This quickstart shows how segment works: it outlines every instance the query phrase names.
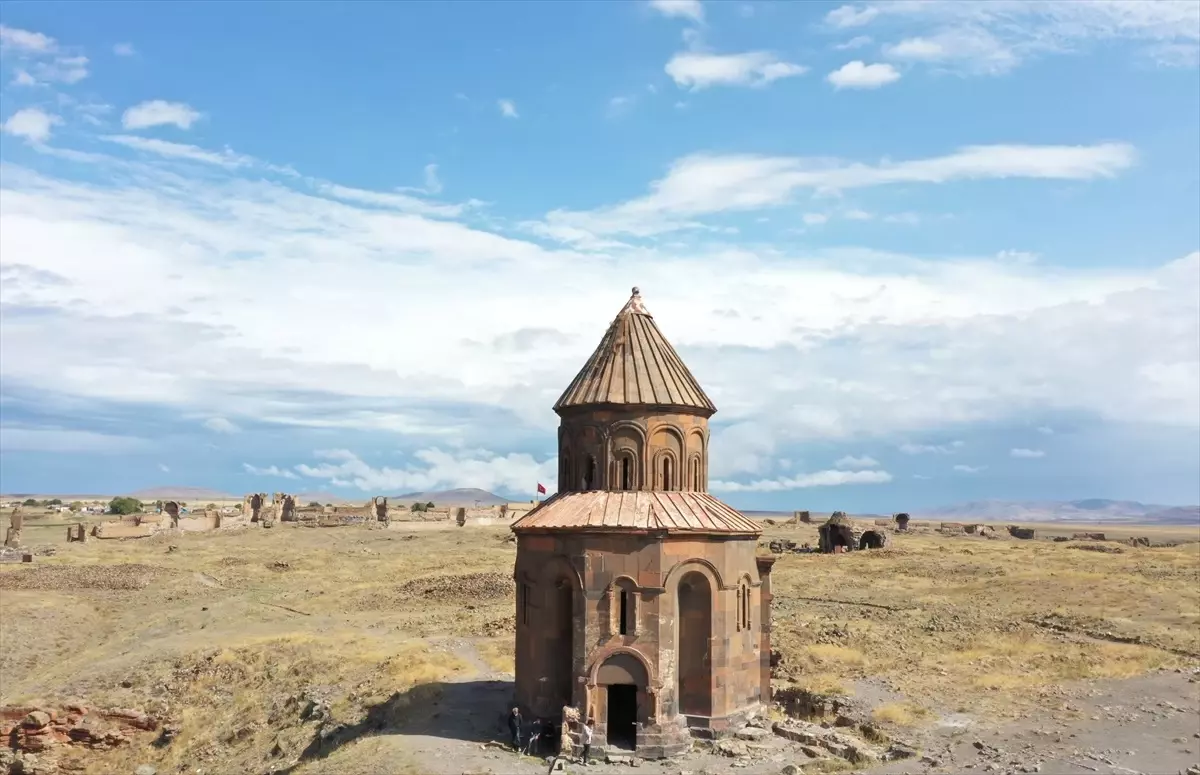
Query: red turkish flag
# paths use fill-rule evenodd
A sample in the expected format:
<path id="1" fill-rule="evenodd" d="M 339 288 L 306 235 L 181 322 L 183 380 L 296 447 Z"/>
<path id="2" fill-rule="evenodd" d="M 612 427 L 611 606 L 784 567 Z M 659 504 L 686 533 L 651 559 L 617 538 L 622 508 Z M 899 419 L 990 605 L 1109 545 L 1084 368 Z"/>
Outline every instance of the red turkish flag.
<path id="1" fill-rule="evenodd" d="M 546 488 L 539 482 L 537 485 L 537 494 L 546 494 Z"/>

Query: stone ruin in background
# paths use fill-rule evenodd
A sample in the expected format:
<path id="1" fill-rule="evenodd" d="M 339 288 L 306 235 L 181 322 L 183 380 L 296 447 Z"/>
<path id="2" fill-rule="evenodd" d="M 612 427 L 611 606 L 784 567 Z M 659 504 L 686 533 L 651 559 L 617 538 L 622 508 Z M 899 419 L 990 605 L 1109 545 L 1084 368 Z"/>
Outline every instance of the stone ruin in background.
<path id="1" fill-rule="evenodd" d="M 4 547 L 15 548 L 21 546 L 21 537 L 24 515 L 20 512 L 19 507 L 14 507 L 10 516 L 10 525 L 6 531 Z"/>
<path id="2" fill-rule="evenodd" d="M 265 521 L 268 515 L 264 513 L 264 507 L 268 505 L 266 493 L 253 493 L 244 497 L 243 501 L 242 510 L 243 515 L 247 517 L 251 523 L 257 523 L 261 521 Z"/>

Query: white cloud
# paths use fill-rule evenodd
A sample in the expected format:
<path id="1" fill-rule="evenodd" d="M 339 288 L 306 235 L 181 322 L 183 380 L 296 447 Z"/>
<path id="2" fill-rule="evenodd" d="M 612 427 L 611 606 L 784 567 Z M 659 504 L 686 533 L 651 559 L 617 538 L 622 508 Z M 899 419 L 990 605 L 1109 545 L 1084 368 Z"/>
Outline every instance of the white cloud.
<path id="1" fill-rule="evenodd" d="M 1010 456 L 1014 458 L 1020 458 L 1031 459 L 1044 457 L 1046 453 L 1042 450 L 1038 450 L 1025 448 L 1014 448 L 1010 450 Z"/>
<path id="2" fill-rule="evenodd" d="M 426 445 L 478 444 L 468 436 L 485 416 L 553 446 L 555 418 L 549 407 L 586 358 L 635 282 L 667 335 L 722 411 L 713 439 L 714 480 L 776 479 L 773 462 L 788 445 L 826 439 L 943 439 L 961 425 L 1067 414 L 1104 420 L 1199 428 L 1200 252 L 1157 267 L 1090 269 L 1055 262 L 1019 265 L 988 255 L 919 257 L 866 250 L 739 249 L 718 244 L 604 249 L 599 255 L 552 249 L 463 222 L 328 195 L 304 178 L 265 179 L 254 167 L 182 167 L 151 156 L 135 159 L 77 168 L 82 181 L 50 177 L 7 163 L 0 174 L 1 374 L 6 390 L 167 409 L 186 416 L 323 429 L 398 433 Z M 415 321 L 437 321 L 410 337 L 396 337 Z M 77 169 L 69 159 L 55 159 L 56 175 Z M 531 278 L 538 278 L 538 304 L 528 304 Z M 923 446 L 957 448 L 940 440 Z"/>
<path id="3" fill-rule="evenodd" d="M 799 190 L 832 191 L 905 183 L 942 184 L 958 180 L 1020 178 L 1070 180 L 1086 180 L 1112 177 L 1135 164 L 1136 151 L 1125 143 L 1107 143 L 1087 146 L 1047 145 L 1002 145 L 968 146 L 946 155 L 901 162 L 884 161 L 876 165 L 818 158 L 699 154 L 682 158 L 674 163 L 665 177 L 651 184 L 651 194 L 616 205 L 585 212 L 557 210 L 546 215 L 547 226 L 570 228 L 593 239 L 600 235 L 628 234 L 648 236 L 695 226 L 694 217 L 718 212 L 756 210 L 784 204 Z"/>
<path id="4" fill-rule="evenodd" d="M 865 455 L 857 457 L 848 455 L 839 459 L 834 464 L 836 468 L 843 469 L 857 469 L 874 468 L 880 466 L 877 460 Z"/>
<path id="5" fill-rule="evenodd" d="M 0 24 L 0 51 L 15 51 L 29 53 L 51 53 L 57 50 L 57 44 L 54 39 L 43 34 L 10 27 Z"/>
<path id="6" fill-rule="evenodd" d="M 862 26 L 871 22 L 879 13 L 877 8 L 869 5 L 857 7 L 846 5 L 842 5 L 828 12 L 825 18 L 826 22 L 836 28 L 852 28 Z"/>
<path id="7" fill-rule="evenodd" d="M 431 194 L 439 194 L 443 189 L 443 185 L 438 174 L 438 165 L 434 163 L 429 163 L 424 168 L 424 185 L 425 191 Z"/>
<path id="8" fill-rule="evenodd" d="M 52 427 L 26 427 L 5 425 L 0 427 L 0 450 L 6 453 L 19 452 L 93 453 L 106 454 L 126 454 L 145 450 L 152 447 L 151 441 L 142 438 Z"/>
<path id="9" fill-rule="evenodd" d="M 87 67 L 89 60 L 85 55 L 55 57 L 51 61 L 34 63 L 32 67 L 32 75 L 39 83 L 55 83 L 74 84 L 86 78 L 90 74 Z"/>
<path id="10" fill-rule="evenodd" d="M 225 434 L 235 434 L 240 432 L 241 428 L 231 421 L 222 417 L 214 417 L 205 421 L 203 424 L 206 428 L 214 432 Z"/>
<path id="11" fill-rule="evenodd" d="M 520 118 L 514 102 L 508 99 L 500 99 L 497 103 L 499 109 L 502 115 L 507 118 Z"/>
<path id="12" fill-rule="evenodd" d="M 118 43 L 113 46 L 113 53 L 118 56 L 126 57 L 135 55 L 136 51 L 134 47 L 131 43 Z"/>
<path id="13" fill-rule="evenodd" d="M 870 36 L 861 35 L 856 36 L 845 42 L 834 46 L 834 50 L 852 50 L 868 46 L 873 42 Z"/>
<path id="14" fill-rule="evenodd" d="M 964 442 L 959 439 L 948 444 L 938 445 L 928 445 L 905 443 L 899 446 L 899 449 L 902 453 L 910 455 L 929 454 L 951 454 L 965 446 Z"/>
<path id="15" fill-rule="evenodd" d="M 185 103 L 160 100 L 150 100 L 138 104 L 126 110 L 122 117 L 123 128 L 133 130 L 166 125 L 173 125 L 181 129 L 188 129 L 201 117 L 201 113 Z"/>
<path id="16" fill-rule="evenodd" d="M 158 466 L 159 470 L 166 473 L 169 473 L 171 469 L 165 464 L 159 462 Z"/>
<path id="17" fill-rule="evenodd" d="M 917 474 L 912 474 L 912 478 L 916 480 L 931 480 L 933 477 L 927 475 Z"/>
<path id="18" fill-rule="evenodd" d="M 902 0 L 841 6 L 827 14 L 826 21 L 834 30 L 868 25 L 901 35 L 898 40 L 884 48 L 889 57 L 923 63 L 967 74 L 1001 74 L 1036 56 L 1086 51 L 1090 42 L 1118 40 L 1140 44 L 1143 52 L 1163 65 L 1192 67 L 1200 54 L 1200 4 L 1192 2 L 1147 2 L 1143 0 L 1106 0 L 1102 2 L 1077 2 L 1073 0 Z"/>
<path id="19" fill-rule="evenodd" d="M 386 208 L 436 217 L 455 217 L 461 215 L 465 209 L 462 205 L 431 202 L 419 198 L 396 192 L 381 192 L 354 188 L 315 180 L 315 189 L 322 194 L 346 202 Z"/>
<path id="20" fill-rule="evenodd" d="M 10 116 L 3 124 L 3 131 L 36 144 L 45 143 L 50 137 L 54 126 L 62 123 L 61 118 L 56 115 L 49 114 L 38 108 L 23 108 Z"/>
<path id="21" fill-rule="evenodd" d="M 403 468 L 373 467 L 348 450 L 335 450 L 313 453 L 330 461 L 313 465 L 302 464 L 295 467 L 296 471 L 309 478 L 326 479 L 333 483 L 343 483 L 367 492 L 388 493 L 462 487 L 474 487 L 505 492 L 523 493 L 532 491 L 538 482 L 551 485 L 557 478 L 557 458 L 539 462 L 527 454 L 499 455 L 486 450 L 448 452 L 437 448 L 418 450 L 413 456 L 419 464 Z"/>
<path id="22" fill-rule="evenodd" d="M 717 492 L 776 492 L 817 487 L 862 484 L 877 484 L 890 482 L 893 478 L 887 471 L 862 471 L 824 470 L 808 474 L 803 474 L 793 477 L 783 477 L 771 480 L 760 480 L 748 483 L 742 483 L 727 481 L 715 481 L 710 484 L 710 489 Z"/>
<path id="23" fill-rule="evenodd" d="M 972 474 L 981 472 L 987 469 L 987 466 L 972 466 L 963 464 L 959 464 L 952 467 L 955 472 Z"/>
<path id="24" fill-rule="evenodd" d="M 628 113 L 636 101 L 635 97 L 627 95 L 619 95 L 611 98 L 607 104 L 606 113 L 609 118 L 614 118 Z"/>
<path id="25" fill-rule="evenodd" d="M 1046 426 L 1040 426 L 1036 429 L 1039 434 L 1045 435 L 1054 435 L 1055 432 L 1053 428 Z"/>
<path id="26" fill-rule="evenodd" d="M 719 55 L 696 52 L 684 52 L 676 54 L 665 66 L 665 70 L 678 86 L 697 91 L 716 85 L 727 85 L 761 87 L 783 78 L 798 76 L 806 72 L 809 68 L 781 60 L 774 54 L 764 51 L 753 51 L 740 54 Z"/>
<path id="27" fill-rule="evenodd" d="M 802 217 L 803 222 L 807 225 L 822 225 L 828 221 L 828 216 L 820 213 L 804 213 Z"/>
<path id="28" fill-rule="evenodd" d="M 826 80 L 839 90 L 844 88 L 859 89 L 874 89 L 895 82 L 901 78 L 900 74 L 891 64 L 872 64 L 868 65 L 859 60 L 855 60 L 828 74 Z"/>
<path id="29" fill-rule="evenodd" d="M 17 69 L 11 82 L 15 86 L 32 86 L 37 85 L 37 80 L 27 71 L 23 69 Z"/>
<path id="30" fill-rule="evenodd" d="M 703 22 L 704 18 L 703 6 L 700 0 L 650 0 L 649 6 L 666 17 L 675 17 L 688 19 L 695 22 Z"/>
<path id="31" fill-rule="evenodd" d="M 215 165 L 229 169 L 252 166 L 256 161 L 252 158 L 226 149 L 222 151 L 211 151 L 192 145 L 130 135 L 105 135 L 99 139 L 136 150 L 170 158 Z"/>
<path id="32" fill-rule="evenodd" d="M 258 476 L 272 477 L 297 480 L 299 476 L 291 470 L 286 469 L 282 469 L 275 465 L 264 467 L 258 467 L 247 463 L 243 463 L 243 469 L 246 473 Z"/>

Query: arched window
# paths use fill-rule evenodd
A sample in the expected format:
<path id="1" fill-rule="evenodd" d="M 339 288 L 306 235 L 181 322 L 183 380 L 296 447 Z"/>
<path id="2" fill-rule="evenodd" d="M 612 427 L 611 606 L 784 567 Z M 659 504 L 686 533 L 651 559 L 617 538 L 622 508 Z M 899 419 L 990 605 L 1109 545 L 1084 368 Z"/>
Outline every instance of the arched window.
<path id="1" fill-rule="evenodd" d="M 617 634 L 622 635 L 637 635 L 637 589 L 629 579 L 620 579 L 615 582 L 613 589 L 614 603 L 613 610 Z"/>
<path id="2" fill-rule="evenodd" d="M 631 455 L 627 453 L 621 456 L 620 464 L 619 485 L 621 490 L 626 491 L 634 490 L 634 470 L 633 459 Z"/>
<path id="3" fill-rule="evenodd" d="M 740 592 L 742 600 L 742 616 L 741 625 L 743 629 L 749 629 L 751 617 L 750 614 L 750 588 L 748 584 L 742 583 Z"/>
<path id="4" fill-rule="evenodd" d="M 597 466 L 595 457 L 592 455 L 587 455 L 586 464 L 582 487 L 583 491 L 589 491 L 594 489 L 596 484 L 596 476 Z"/>
<path id="5" fill-rule="evenodd" d="M 661 486 L 662 490 L 667 491 L 672 490 L 672 461 L 669 455 L 662 456 L 661 466 L 662 470 L 661 475 Z"/>
<path id="6" fill-rule="evenodd" d="M 701 476 L 701 463 L 699 457 L 693 457 L 690 462 L 689 469 L 690 467 L 689 475 L 691 483 L 691 490 L 697 492 L 702 491 Z"/>

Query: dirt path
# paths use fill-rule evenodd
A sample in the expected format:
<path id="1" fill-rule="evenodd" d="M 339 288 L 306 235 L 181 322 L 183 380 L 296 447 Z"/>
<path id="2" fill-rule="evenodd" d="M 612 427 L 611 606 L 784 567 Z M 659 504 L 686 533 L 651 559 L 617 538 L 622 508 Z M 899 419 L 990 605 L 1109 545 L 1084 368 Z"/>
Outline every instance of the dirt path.
<path id="1" fill-rule="evenodd" d="M 995 726 L 976 724 L 968 717 L 952 718 L 953 724 L 936 725 L 919 737 L 926 756 L 919 762 L 895 762 L 870 771 L 876 773 L 1038 772 L 1059 775 L 1132 775 L 1174 775 L 1200 763 L 1200 677 L 1189 672 L 1166 672 L 1122 681 L 1101 681 L 1072 687 L 1065 698 L 1064 710 L 1076 718 L 1025 720 L 1015 724 Z"/>

